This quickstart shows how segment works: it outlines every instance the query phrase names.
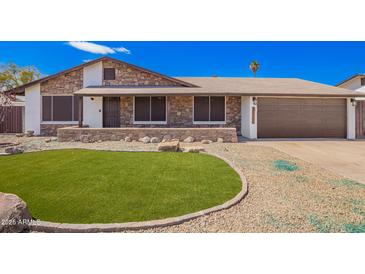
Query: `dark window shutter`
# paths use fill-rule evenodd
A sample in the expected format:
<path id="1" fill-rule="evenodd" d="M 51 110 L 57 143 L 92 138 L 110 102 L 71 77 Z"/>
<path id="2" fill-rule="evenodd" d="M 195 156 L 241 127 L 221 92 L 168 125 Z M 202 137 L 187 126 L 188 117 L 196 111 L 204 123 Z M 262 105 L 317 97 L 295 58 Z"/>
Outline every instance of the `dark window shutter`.
<path id="1" fill-rule="evenodd" d="M 135 121 L 150 121 L 150 97 L 135 97 Z"/>
<path id="2" fill-rule="evenodd" d="M 224 121 L 225 119 L 225 97 L 219 96 L 211 96 L 210 99 L 210 121 Z"/>
<path id="3" fill-rule="evenodd" d="M 151 121 L 166 121 L 166 97 L 161 96 L 159 97 L 151 97 Z"/>
<path id="4" fill-rule="evenodd" d="M 209 97 L 207 96 L 198 96 L 194 97 L 194 121 L 209 121 Z"/>
<path id="5" fill-rule="evenodd" d="M 74 112 L 73 119 L 74 121 L 78 121 L 79 115 L 79 97 L 75 96 L 73 98 Z"/>
<path id="6" fill-rule="evenodd" d="M 53 96 L 53 121 L 72 121 L 72 96 Z"/>
<path id="7" fill-rule="evenodd" d="M 104 68 L 104 80 L 115 80 L 115 68 Z"/>
<path id="8" fill-rule="evenodd" d="M 52 97 L 50 96 L 42 96 L 42 121 L 51 121 L 52 119 Z"/>

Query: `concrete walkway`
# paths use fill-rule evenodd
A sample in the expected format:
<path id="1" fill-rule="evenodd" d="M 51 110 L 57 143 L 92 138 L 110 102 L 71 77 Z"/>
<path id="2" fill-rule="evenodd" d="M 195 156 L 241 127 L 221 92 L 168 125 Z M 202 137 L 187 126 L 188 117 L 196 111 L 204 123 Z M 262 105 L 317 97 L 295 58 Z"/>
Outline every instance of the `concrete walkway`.
<path id="1" fill-rule="evenodd" d="M 358 141 L 336 140 L 272 140 L 259 140 L 261 141 L 247 142 L 250 145 L 262 145 L 272 147 L 290 155 L 320 166 L 327 169 L 335 172 L 338 174 L 365 184 L 365 141 L 360 140 Z"/>

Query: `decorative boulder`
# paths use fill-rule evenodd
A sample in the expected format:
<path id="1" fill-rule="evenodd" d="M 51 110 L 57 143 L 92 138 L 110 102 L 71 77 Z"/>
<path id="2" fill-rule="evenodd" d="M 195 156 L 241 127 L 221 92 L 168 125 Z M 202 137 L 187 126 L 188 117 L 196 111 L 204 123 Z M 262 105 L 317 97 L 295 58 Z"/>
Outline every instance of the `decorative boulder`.
<path id="1" fill-rule="evenodd" d="M 124 138 L 124 141 L 127 142 L 131 142 L 132 140 L 132 138 L 128 136 Z"/>
<path id="2" fill-rule="evenodd" d="M 161 140 L 157 137 L 152 137 L 150 140 L 151 143 L 159 143 L 160 141 Z"/>
<path id="3" fill-rule="evenodd" d="M 46 144 L 47 143 L 51 142 L 51 140 L 52 139 L 48 138 L 46 139 L 45 140 Z"/>
<path id="4" fill-rule="evenodd" d="M 224 143 L 224 139 L 219 137 L 218 139 L 217 137 L 217 142 L 220 143 Z"/>
<path id="5" fill-rule="evenodd" d="M 166 142 L 170 141 L 172 137 L 169 135 L 164 135 L 162 141 L 162 142 Z"/>
<path id="6" fill-rule="evenodd" d="M 209 144 L 213 142 L 210 140 L 202 140 L 201 143 L 204 144 Z"/>
<path id="7" fill-rule="evenodd" d="M 179 151 L 180 145 L 178 140 L 174 140 L 176 141 L 170 141 L 162 143 L 161 142 L 158 146 L 158 151 L 165 152 L 175 152 Z"/>
<path id="8" fill-rule="evenodd" d="M 8 147 L 6 148 L 5 149 L 5 153 L 13 155 L 14 154 L 20 154 L 24 152 L 24 149 L 21 147 Z"/>
<path id="9" fill-rule="evenodd" d="M 28 226 L 32 219 L 32 217 L 27 207 L 26 203 L 15 194 L 9 194 L 0 192 L 0 233 L 5 232 L 23 232 L 28 230 Z"/>
<path id="10" fill-rule="evenodd" d="M 32 130 L 28 130 L 27 132 L 26 130 L 25 136 L 28 137 L 33 137 L 34 135 L 34 131 Z"/>
<path id="11" fill-rule="evenodd" d="M 24 133 L 18 133 L 17 132 L 16 137 L 24 137 Z"/>
<path id="12" fill-rule="evenodd" d="M 184 148 L 184 152 L 194 153 L 198 153 L 205 150 L 203 147 L 198 147 L 198 146 L 196 147 L 190 147 Z"/>
<path id="13" fill-rule="evenodd" d="M 150 140 L 150 137 L 146 136 L 144 137 L 139 139 L 139 143 L 140 142 L 146 143 L 145 144 L 150 142 L 151 138 Z"/>
<path id="14" fill-rule="evenodd" d="M 183 142 L 188 143 L 190 143 L 194 142 L 195 138 L 194 140 L 194 137 L 191 136 L 187 137 L 187 138 L 183 140 Z"/>

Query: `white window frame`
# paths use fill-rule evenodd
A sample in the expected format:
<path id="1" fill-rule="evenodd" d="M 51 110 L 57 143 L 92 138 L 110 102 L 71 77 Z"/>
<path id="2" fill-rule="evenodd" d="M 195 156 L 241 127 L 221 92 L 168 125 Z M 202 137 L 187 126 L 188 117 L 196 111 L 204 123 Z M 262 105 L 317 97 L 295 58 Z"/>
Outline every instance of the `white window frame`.
<path id="1" fill-rule="evenodd" d="M 166 125 L 167 123 L 167 114 L 168 116 L 167 108 L 168 110 L 167 103 L 167 96 L 144 96 L 140 95 L 142 96 L 133 96 L 133 124 L 140 125 Z M 151 97 L 164 97 L 165 99 L 165 121 L 136 121 L 135 118 L 135 98 L 138 97 L 149 97 L 150 99 L 150 118 L 151 116 L 151 110 L 152 112 L 151 103 Z"/>
<path id="2" fill-rule="evenodd" d="M 72 125 L 74 124 L 78 124 L 78 121 L 52 121 L 53 119 L 53 99 L 52 97 L 51 104 L 51 121 L 44 121 L 43 118 L 43 96 L 49 96 L 53 97 L 60 96 L 68 96 L 73 97 L 72 104 L 72 120 L 74 117 L 74 101 L 76 97 L 74 95 L 66 94 L 42 94 L 41 97 L 41 102 L 40 106 L 41 110 L 41 124 L 68 124 Z"/>
<path id="3" fill-rule="evenodd" d="M 195 125 L 214 125 L 214 124 L 218 125 L 222 125 L 226 124 L 226 105 L 227 97 L 225 96 L 218 96 L 220 95 L 212 96 L 206 96 L 202 95 L 204 96 L 193 96 L 193 105 L 192 107 L 193 111 L 193 115 L 192 117 L 194 126 Z M 209 114 L 209 121 L 195 121 L 194 109 L 195 105 L 195 97 L 209 97 L 209 109 L 208 107 Z M 224 97 L 224 121 L 210 121 L 210 97 Z"/>

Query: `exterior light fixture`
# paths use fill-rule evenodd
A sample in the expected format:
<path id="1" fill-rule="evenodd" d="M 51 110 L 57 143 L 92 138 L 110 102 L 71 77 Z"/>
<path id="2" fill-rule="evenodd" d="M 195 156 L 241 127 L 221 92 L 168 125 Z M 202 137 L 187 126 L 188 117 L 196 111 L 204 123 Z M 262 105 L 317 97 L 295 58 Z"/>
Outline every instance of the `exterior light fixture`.
<path id="1" fill-rule="evenodd" d="M 351 102 L 352 106 L 354 106 L 355 107 L 357 103 L 357 101 L 353 98 L 351 98 Z"/>
<path id="2" fill-rule="evenodd" d="M 94 97 L 89 98 L 93 101 L 94 101 Z"/>
<path id="3" fill-rule="evenodd" d="M 258 105 L 257 104 L 257 97 L 253 97 L 252 100 L 254 106 Z"/>

